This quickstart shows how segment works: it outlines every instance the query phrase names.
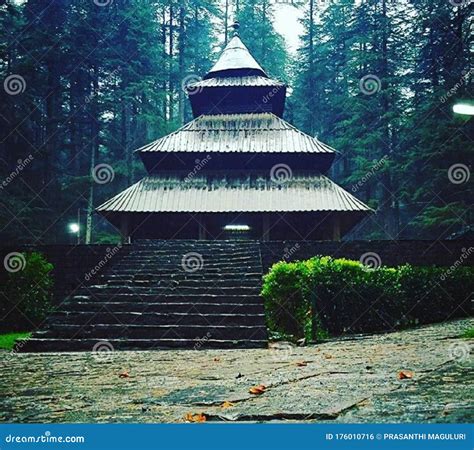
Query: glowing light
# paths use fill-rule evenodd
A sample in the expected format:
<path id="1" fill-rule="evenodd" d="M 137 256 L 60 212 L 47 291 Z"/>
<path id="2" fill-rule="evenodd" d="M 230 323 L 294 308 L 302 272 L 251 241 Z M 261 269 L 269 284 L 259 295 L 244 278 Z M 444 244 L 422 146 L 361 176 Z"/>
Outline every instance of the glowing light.
<path id="1" fill-rule="evenodd" d="M 241 225 L 229 224 L 224 227 L 224 230 L 229 231 L 249 231 L 250 229 L 251 228 L 247 225 Z"/>
<path id="2" fill-rule="evenodd" d="M 453 112 L 457 114 L 466 115 L 470 115 L 470 116 L 474 115 L 474 106 L 473 104 L 463 103 L 458 103 L 460 104 L 455 104 L 453 107 Z"/>
<path id="3" fill-rule="evenodd" d="M 70 225 L 69 223 L 69 231 L 72 233 L 78 233 L 80 229 L 80 228 L 79 224 L 75 223 L 71 223 Z"/>

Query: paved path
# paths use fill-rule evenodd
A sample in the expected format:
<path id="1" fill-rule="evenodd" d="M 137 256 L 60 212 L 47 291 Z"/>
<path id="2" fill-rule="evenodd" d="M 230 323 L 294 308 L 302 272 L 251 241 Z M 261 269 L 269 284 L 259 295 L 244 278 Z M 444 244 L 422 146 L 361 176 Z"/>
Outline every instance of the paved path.
<path id="1" fill-rule="evenodd" d="M 474 320 L 462 320 L 406 331 L 342 341 L 334 341 L 302 348 L 279 344 L 268 350 L 198 350 L 91 353 L 21 354 L 0 353 L 0 422 L 182 422 L 185 415 L 203 413 L 208 421 L 268 421 L 272 420 L 354 422 L 472 422 L 474 418 L 472 356 L 473 340 L 458 339 L 464 330 L 474 326 Z M 265 392 L 257 396 L 249 393 L 249 388 L 260 384 L 267 386 Z M 398 380 L 399 371 L 412 371 L 413 378 Z"/>

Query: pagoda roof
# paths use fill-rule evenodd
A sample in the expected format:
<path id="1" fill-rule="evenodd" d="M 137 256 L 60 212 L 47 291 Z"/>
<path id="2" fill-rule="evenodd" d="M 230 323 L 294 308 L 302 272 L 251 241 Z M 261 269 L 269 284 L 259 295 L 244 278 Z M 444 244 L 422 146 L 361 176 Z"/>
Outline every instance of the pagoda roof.
<path id="1" fill-rule="evenodd" d="M 186 85 L 186 90 L 192 95 L 200 89 L 212 87 L 281 87 L 285 87 L 284 83 L 270 78 L 258 75 L 252 75 L 250 76 L 220 77 L 205 79 Z"/>
<path id="2" fill-rule="evenodd" d="M 232 152 L 245 153 L 293 153 L 334 154 L 335 149 L 304 133 L 282 119 L 271 113 L 255 113 L 253 114 L 236 114 L 202 115 L 182 127 L 176 131 L 140 148 L 136 151 L 144 154 L 156 152 L 185 152 L 228 153 Z"/>
<path id="3" fill-rule="evenodd" d="M 238 36 L 234 36 L 228 43 L 221 54 L 219 58 L 209 72 L 205 75 L 204 79 L 225 76 L 225 77 L 244 74 L 248 75 L 253 74 L 259 75 L 267 77 L 266 73 L 254 58 Z"/>
<path id="4" fill-rule="evenodd" d="M 146 177 L 98 207 L 97 211 L 102 214 L 113 213 L 216 213 L 239 212 L 320 212 L 328 211 L 368 213 L 372 211 L 369 207 L 323 175 L 296 176 L 280 184 L 267 178 L 253 176 L 237 177 L 223 175 L 212 178 L 202 176 L 186 180 L 173 176 L 164 177 L 154 176 Z"/>

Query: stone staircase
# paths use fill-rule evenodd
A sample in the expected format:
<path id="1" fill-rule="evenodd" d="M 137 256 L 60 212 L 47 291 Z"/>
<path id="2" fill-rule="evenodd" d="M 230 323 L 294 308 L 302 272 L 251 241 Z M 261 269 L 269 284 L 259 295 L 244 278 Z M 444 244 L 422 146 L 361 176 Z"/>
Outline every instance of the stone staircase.
<path id="1" fill-rule="evenodd" d="M 64 301 L 58 309 L 47 320 L 45 328 L 34 333 L 30 339 L 17 343 L 17 351 L 28 352 L 130 349 L 188 348 L 192 349 L 265 347 L 267 343 L 267 333 L 265 325 L 263 301 L 260 296 L 262 273 L 261 257 L 259 243 L 250 241 L 138 241 L 127 248 L 123 255 L 110 262 L 90 284 L 82 287 Z"/>

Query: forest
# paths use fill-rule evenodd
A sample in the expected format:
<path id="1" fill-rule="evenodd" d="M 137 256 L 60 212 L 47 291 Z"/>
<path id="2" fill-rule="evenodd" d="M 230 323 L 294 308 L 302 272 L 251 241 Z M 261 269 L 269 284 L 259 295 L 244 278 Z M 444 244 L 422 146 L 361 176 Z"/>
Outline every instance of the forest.
<path id="1" fill-rule="evenodd" d="M 378 212 L 357 227 L 348 238 L 379 239 L 442 239 L 472 236 L 473 186 L 470 168 L 473 157 L 473 116 L 454 114 L 453 105 L 473 98 L 472 67 L 472 20 L 474 3 L 468 0 L 294 0 L 2 0 L 0 6 L 0 233 L 3 242 L 28 243 L 74 243 L 68 224 L 79 221 L 81 243 L 114 242 L 118 233 L 93 211 L 96 206 L 144 176 L 144 170 L 133 150 L 174 130 L 193 118 L 184 86 L 203 77 L 233 33 L 232 22 L 239 20 L 241 39 L 270 76 L 286 82 L 289 86 L 284 119 L 339 151 L 330 177 Z M 275 11 L 284 3 L 301 11 L 302 29 L 297 50 L 290 51 L 284 37 L 275 29 Z"/>

